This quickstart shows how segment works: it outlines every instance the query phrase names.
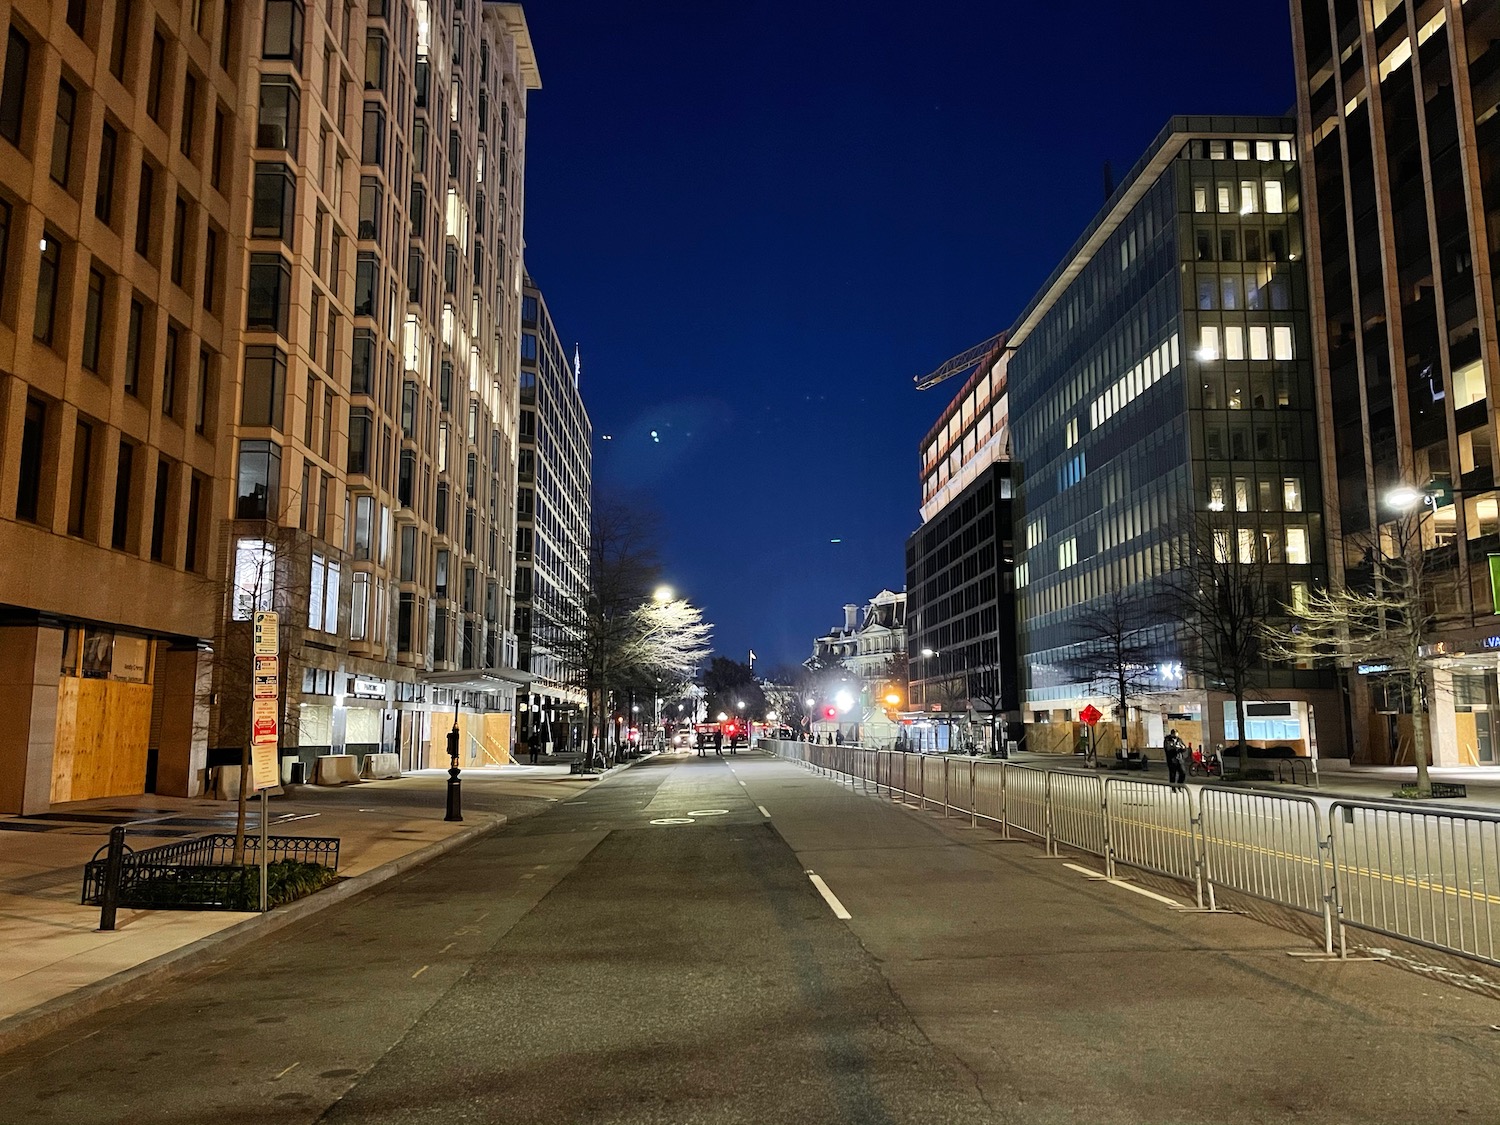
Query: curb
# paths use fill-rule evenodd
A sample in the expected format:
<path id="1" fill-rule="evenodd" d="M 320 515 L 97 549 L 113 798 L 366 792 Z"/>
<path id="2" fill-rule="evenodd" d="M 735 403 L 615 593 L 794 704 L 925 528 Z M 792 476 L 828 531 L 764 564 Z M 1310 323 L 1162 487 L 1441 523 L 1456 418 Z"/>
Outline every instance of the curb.
<path id="1" fill-rule="evenodd" d="M 299 901 L 250 917 L 235 925 L 9 1017 L 0 1021 L 0 1056 L 100 1012 L 139 997 L 155 987 L 271 933 L 359 895 L 400 874 L 424 864 L 506 825 L 508 817 L 496 813 L 493 818 L 329 887 Z"/>

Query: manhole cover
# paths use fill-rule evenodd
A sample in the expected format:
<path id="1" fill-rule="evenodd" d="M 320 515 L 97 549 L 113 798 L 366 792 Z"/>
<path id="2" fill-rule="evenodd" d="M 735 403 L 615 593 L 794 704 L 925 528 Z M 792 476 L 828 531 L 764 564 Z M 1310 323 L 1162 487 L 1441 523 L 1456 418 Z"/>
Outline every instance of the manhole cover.
<path id="1" fill-rule="evenodd" d="M 696 810 L 690 811 L 687 815 L 690 817 L 700 817 L 707 816 L 724 815 L 728 814 L 729 810 L 723 809 L 708 809 L 706 810 Z"/>
<path id="2" fill-rule="evenodd" d="M 695 821 L 690 818 L 663 818 L 650 821 L 652 825 L 674 825 L 691 824 Z"/>

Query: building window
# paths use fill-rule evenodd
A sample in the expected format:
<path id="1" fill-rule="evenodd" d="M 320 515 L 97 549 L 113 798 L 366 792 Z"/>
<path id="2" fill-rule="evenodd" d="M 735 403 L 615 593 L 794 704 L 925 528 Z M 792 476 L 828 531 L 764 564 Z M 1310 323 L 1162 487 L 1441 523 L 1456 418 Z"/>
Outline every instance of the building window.
<path id="1" fill-rule="evenodd" d="M 90 478 L 92 466 L 93 425 L 80 419 L 76 425 L 68 516 L 68 534 L 81 537 L 85 535 Z"/>
<path id="2" fill-rule="evenodd" d="M 185 274 L 188 231 L 188 208 L 185 200 L 179 195 L 175 201 L 174 208 L 172 253 L 170 267 L 170 278 L 175 285 L 182 287 Z"/>
<path id="3" fill-rule="evenodd" d="M 352 640 L 364 640 L 367 634 L 368 626 L 369 574 L 357 570 L 351 577 L 351 603 L 350 636 Z"/>
<path id="4" fill-rule="evenodd" d="M 291 281 L 290 264 L 278 253 L 252 253 L 250 257 L 249 280 L 247 299 L 247 329 L 273 331 L 285 338 L 287 334 Z"/>
<path id="5" fill-rule="evenodd" d="M 216 191 L 221 188 L 223 164 L 227 124 L 224 111 L 216 106 L 214 116 L 214 128 L 210 161 L 210 184 Z"/>
<path id="6" fill-rule="evenodd" d="M 175 398 L 177 386 L 178 356 L 180 341 L 179 329 L 174 325 L 169 325 L 166 331 L 166 345 L 163 366 L 161 408 L 164 415 L 175 416 Z"/>
<path id="7" fill-rule="evenodd" d="M 267 75 L 261 78 L 258 126 L 256 145 L 262 148 L 286 151 L 295 158 L 298 151 L 298 134 L 300 118 L 300 94 L 296 85 L 289 77 L 280 75 Z"/>
<path id="8" fill-rule="evenodd" d="M 109 66 L 112 74 L 123 83 L 130 38 L 130 25 L 132 14 L 132 0 L 119 0 L 115 9 L 115 17 Z"/>
<path id="9" fill-rule="evenodd" d="M 167 536 L 172 466 L 170 460 L 164 456 L 159 458 L 157 465 L 156 484 L 154 495 L 153 522 L 150 545 L 150 558 L 154 561 L 160 562 L 165 560 L 167 552 Z"/>
<path id="10" fill-rule="evenodd" d="M 368 408 L 358 407 L 350 410 L 349 423 L 349 439 L 347 465 L 347 472 L 352 475 L 368 475 L 370 468 L 370 447 L 372 428 L 372 413 Z"/>
<path id="11" fill-rule="evenodd" d="M 369 329 L 356 329 L 354 333 L 351 360 L 351 393 L 367 395 L 371 393 L 371 385 L 372 373 L 375 360 L 375 336 Z"/>
<path id="12" fill-rule="evenodd" d="M 1278 180 L 1267 180 L 1264 184 L 1264 194 L 1265 212 L 1277 214 L 1284 212 L 1283 184 Z"/>
<path id="13" fill-rule="evenodd" d="M 20 149 L 25 113 L 28 81 L 30 41 L 13 26 L 9 30 L 5 70 L 0 85 L 0 135 Z"/>
<path id="14" fill-rule="evenodd" d="M 263 41 L 263 59 L 291 60 L 296 68 L 300 71 L 303 49 L 304 5 L 298 0 L 267 0 L 265 7 L 265 27 Z"/>
<path id="15" fill-rule="evenodd" d="M 74 123 L 77 106 L 77 93 L 73 86 L 65 80 L 60 80 L 58 85 L 50 173 L 53 180 L 66 188 L 69 182 Z"/>
<path id="16" fill-rule="evenodd" d="M 1288 512 L 1303 512 L 1303 502 L 1300 478 L 1289 478 L 1283 478 L 1283 509 Z"/>
<path id="17" fill-rule="evenodd" d="M 1300 527 L 1287 527 L 1286 532 L 1286 552 L 1285 557 L 1288 564 L 1309 564 L 1308 536 L 1307 529 Z"/>
<path id="18" fill-rule="evenodd" d="M 365 89 L 370 90 L 384 90 L 386 86 L 386 53 L 387 43 L 385 35 L 379 31 L 373 29 L 367 32 L 365 79 Z"/>
<path id="19" fill-rule="evenodd" d="M 1276 361 L 1291 361 L 1294 357 L 1292 329 L 1290 326 L 1274 326 L 1272 331 L 1273 335 L 1273 356 Z"/>
<path id="20" fill-rule="evenodd" d="M 218 231 L 211 224 L 206 232 L 204 259 L 202 305 L 204 309 L 211 312 L 215 310 L 217 301 L 217 278 L 219 267 L 218 250 L 219 242 Z"/>
<path id="21" fill-rule="evenodd" d="M 203 489 L 203 478 L 195 473 L 190 476 L 189 489 L 189 500 L 186 525 L 186 535 L 184 567 L 190 572 L 197 571 L 199 566 L 199 541 L 201 529 L 201 512 Z"/>
<path id="22" fill-rule="evenodd" d="M 287 357 L 280 348 L 272 346 L 248 346 L 245 350 L 244 372 L 240 424 L 247 426 L 269 426 L 278 430 L 283 430 L 285 386 L 287 367 Z M 311 414 L 311 400 L 309 400 L 309 418 Z"/>
<path id="23" fill-rule="evenodd" d="M 400 506 L 406 508 L 414 508 L 413 495 L 416 465 L 416 454 L 414 450 L 406 449 L 401 451 L 399 468 L 397 493 Z"/>
<path id="24" fill-rule="evenodd" d="M 106 225 L 112 225 L 114 184 L 118 138 L 117 132 L 111 124 L 105 122 L 102 127 L 100 143 L 95 205 L 96 218 Z"/>
<path id="25" fill-rule="evenodd" d="M 202 434 L 207 433 L 208 406 L 212 396 L 212 365 L 211 354 L 207 348 L 201 348 L 199 359 L 199 376 L 196 403 L 195 432 Z"/>
<path id="26" fill-rule="evenodd" d="M 235 519 L 274 519 L 276 498 L 278 494 L 281 459 L 281 447 L 274 442 L 261 440 L 248 440 L 240 442 L 238 468 Z"/>
<path id="27" fill-rule="evenodd" d="M 151 232 L 154 189 L 154 170 L 149 163 L 143 162 L 141 166 L 140 181 L 138 190 L 135 238 L 135 250 L 140 256 L 149 258 L 152 244 Z"/>
<path id="28" fill-rule="evenodd" d="M 355 498 L 354 505 L 353 538 L 353 553 L 356 559 L 366 560 L 371 557 L 372 530 L 374 511 L 374 501 L 371 496 L 363 495 Z"/>
<path id="29" fill-rule="evenodd" d="M 364 165 L 383 166 L 383 161 L 385 142 L 385 114 L 378 104 L 366 102 L 363 113 L 361 158 Z"/>
<path id="30" fill-rule="evenodd" d="M 112 523 L 111 544 L 113 548 L 123 550 L 127 548 L 129 528 L 130 503 L 133 483 L 132 479 L 134 448 L 128 441 L 121 440 L 118 453 Z"/>
<path id="31" fill-rule="evenodd" d="M 60 260 L 61 242 L 55 235 L 46 232 L 41 240 L 41 253 L 39 261 L 36 301 L 33 330 L 35 339 L 50 347 L 54 342 L 57 296 L 60 277 Z"/>
<path id="32" fill-rule="evenodd" d="M 362 252 L 358 255 L 354 301 L 354 315 L 377 317 L 377 279 L 378 263 L 374 254 Z"/>
<path id="33" fill-rule="evenodd" d="M 179 145 L 180 152 L 190 160 L 194 158 L 195 129 L 197 113 L 197 78 L 190 69 L 185 75 Z"/>
<path id="34" fill-rule="evenodd" d="M 146 100 L 146 108 L 149 116 L 155 121 L 160 121 L 161 96 L 164 74 L 166 43 L 162 35 L 158 32 L 153 34 L 148 77 L 148 86 Z"/>
<path id="35" fill-rule="evenodd" d="M 361 177 L 359 204 L 358 238 L 369 240 L 378 240 L 380 236 L 380 218 L 382 194 L 378 181 L 372 177 Z"/>
<path id="36" fill-rule="evenodd" d="M 105 278 L 99 270 L 91 269 L 89 273 L 85 312 L 82 352 L 82 364 L 85 370 L 98 374 L 101 328 L 103 315 Z"/>
<path id="37" fill-rule="evenodd" d="M 252 212 L 252 238 L 278 239 L 290 247 L 295 220 L 296 177 L 285 164 L 256 163 L 255 167 Z"/>
<path id="38" fill-rule="evenodd" d="M 139 383 L 142 337 L 144 325 L 144 308 L 140 301 L 132 299 L 128 317 L 126 351 L 124 369 L 124 388 L 127 394 L 137 395 L 139 391 Z"/>
<path id="39" fill-rule="evenodd" d="M 0 200 L 0 307 L 3 307 L 6 284 L 6 277 L 8 261 L 9 238 L 11 225 L 12 209 L 4 200 Z"/>
<path id="40" fill-rule="evenodd" d="M 41 400 L 28 397 L 25 411 L 21 444 L 16 513 L 18 519 L 38 523 L 42 487 L 47 408 Z"/>

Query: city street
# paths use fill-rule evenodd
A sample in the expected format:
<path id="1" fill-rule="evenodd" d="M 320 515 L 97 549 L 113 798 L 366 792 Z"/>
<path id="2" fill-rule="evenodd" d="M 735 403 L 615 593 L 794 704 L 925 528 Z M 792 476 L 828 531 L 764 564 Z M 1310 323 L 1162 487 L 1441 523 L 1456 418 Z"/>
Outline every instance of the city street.
<path id="1" fill-rule="evenodd" d="M 535 1122 L 1028 1122 L 1447 1122 L 1500 1117 L 1500 1003 L 1375 962 L 1311 963 L 1288 956 L 1290 936 L 1240 916 L 1179 913 L 1161 899 L 1090 879 L 1037 847 L 858 792 L 761 753 L 722 758 L 665 755 L 612 775 L 585 792 L 247 947 L 147 997 L 0 1057 L 0 1122 Z"/>

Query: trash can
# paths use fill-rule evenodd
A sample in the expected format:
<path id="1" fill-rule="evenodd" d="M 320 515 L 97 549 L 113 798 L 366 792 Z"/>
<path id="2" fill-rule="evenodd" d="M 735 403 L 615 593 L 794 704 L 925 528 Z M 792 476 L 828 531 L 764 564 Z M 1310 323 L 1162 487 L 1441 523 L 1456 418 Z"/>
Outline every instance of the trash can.
<path id="1" fill-rule="evenodd" d="M 300 785 L 306 783 L 306 763 L 299 759 L 291 759 L 288 764 L 289 766 L 287 784 Z"/>

